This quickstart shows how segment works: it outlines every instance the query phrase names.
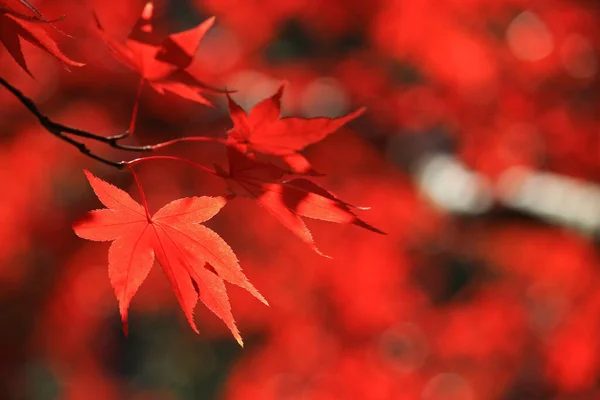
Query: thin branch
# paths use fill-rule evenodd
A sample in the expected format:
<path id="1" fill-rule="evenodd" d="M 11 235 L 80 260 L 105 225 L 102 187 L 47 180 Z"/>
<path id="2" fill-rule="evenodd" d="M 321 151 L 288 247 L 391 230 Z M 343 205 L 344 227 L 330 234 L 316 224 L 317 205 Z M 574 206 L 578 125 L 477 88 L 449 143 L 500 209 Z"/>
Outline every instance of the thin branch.
<path id="1" fill-rule="evenodd" d="M 145 78 L 141 77 L 137 88 L 135 100 L 130 121 L 129 127 L 127 131 L 123 136 L 126 137 L 134 134 L 138 113 L 142 90 L 144 86 L 145 82 Z"/>
<path id="2" fill-rule="evenodd" d="M 227 144 L 227 140 L 222 138 L 213 137 L 193 136 L 189 136 L 187 137 L 183 137 L 174 139 L 160 143 L 148 146 L 152 151 L 161 149 L 178 143 L 185 142 L 194 141 L 207 142 L 211 142 L 223 144 Z"/>
<path id="3" fill-rule="evenodd" d="M 36 116 L 42 126 L 51 134 L 77 148 L 80 152 L 89 157 L 105 164 L 120 169 L 124 168 L 123 167 L 122 163 L 112 161 L 95 154 L 84 144 L 64 135 L 65 134 L 62 133 L 72 129 L 59 124 L 55 123 L 42 114 L 34 102 L 20 91 L 10 84 L 4 79 L 0 77 L 0 84 L 13 94 L 30 112 Z M 91 136 L 97 136 L 82 130 L 81 133 Z"/>
<path id="4" fill-rule="evenodd" d="M 124 169 L 124 162 L 116 162 L 102 157 L 92 152 L 86 145 L 71 138 L 55 132 L 49 130 L 49 132 L 64 141 L 74 146 L 83 154 L 102 163 L 118 169 Z"/>
<path id="5" fill-rule="evenodd" d="M 135 172 L 135 171 L 131 165 L 126 165 L 126 167 L 134 177 L 145 211 L 148 222 L 151 222 L 151 215 L 150 215 L 148 206 L 146 198 L 141 182 L 138 177 L 138 176 Z"/>
<path id="6" fill-rule="evenodd" d="M 144 161 L 157 160 L 174 160 L 186 163 L 211 174 L 216 174 L 216 172 L 201 165 L 188 160 L 177 157 L 167 156 L 154 156 L 143 158 L 139 158 L 129 161 L 124 161 L 116 162 L 102 157 L 94 153 L 84 144 L 66 135 L 71 135 L 87 139 L 106 144 L 112 148 L 126 151 L 139 152 L 150 152 L 182 142 L 194 141 L 207 142 L 213 142 L 222 144 L 226 144 L 226 140 L 221 138 L 195 136 L 179 138 L 152 145 L 147 145 L 141 146 L 120 144 L 119 141 L 129 136 L 129 131 L 119 135 L 111 136 L 103 136 L 84 130 L 67 126 L 52 120 L 42 113 L 34 101 L 25 95 L 18 89 L 0 77 L 0 85 L 4 86 L 14 96 L 36 117 L 43 128 L 53 135 L 75 147 L 82 153 L 91 158 L 110 166 L 120 169 L 134 165 Z"/>
<path id="7" fill-rule="evenodd" d="M 134 160 L 122 162 L 122 165 L 128 168 L 130 168 L 135 165 L 143 162 L 159 160 L 168 160 L 181 162 L 190 165 L 207 173 L 217 176 L 218 174 L 217 172 L 200 164 L 194 162 L 189 160 L 177 157 L 171 156 L 146 156 L 146 157 L 134 159 Z"/>
<path id="8" fill-rule="evenodd" d="M 4 79 L 0 77 L 0 84 L 6 88 L 10 92 L 35 116 L 44 128 L 56 136 L 65 136 L 62 134 L 69 134 L 106 144 L 113 148 L 126 151 L 141 152 L 149 152 L 153 150 L 151 146 L 144 146 L 124 145 L 119 143 L 120 140 L 128 136 L 128 133 L 112 136 L 103 136 L 84 130 L 67 126 L 52 120 L 42 113 L 34 102 L 20 91 L 20 90 L 13 86 Z"/>
<path id="9" fill-rule="evenodd" d="M 106 144 L 113 148 L 126 151 L 137 152 L 151 152 L 180 142 L 195 141 L 212 142 L 225 144 L 226 140 L 222 138 L 196 136 L 179 138 L 152 145 L 125 145 L 118 142 L 130 136 L 131 133 L 128 131 L 122 134 L 111 136 L 103 136 L 84 130 L 67 126 L 52 120 L 43 114 L 35 103 L 20 91 L 5 80 L 0 77 L 0 84 L 12 93 L 39 121 L 42 126 L 49 131 L 65 133 Z"/>

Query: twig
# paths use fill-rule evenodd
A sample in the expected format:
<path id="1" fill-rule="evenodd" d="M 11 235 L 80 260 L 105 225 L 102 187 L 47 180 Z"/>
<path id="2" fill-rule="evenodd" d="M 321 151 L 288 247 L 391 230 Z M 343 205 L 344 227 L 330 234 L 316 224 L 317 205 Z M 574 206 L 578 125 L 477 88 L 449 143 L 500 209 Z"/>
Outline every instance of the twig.
<path id="1" fill-rule="evenodd" d="M 151 152 L 182 142 L 192 141 L 207 142 L 212 142 L 225 144 L 227 140 L 220 138 L 195 136 L 179 138 L 151 145 L 145 145 L 141 146 L 120 144 L 119 141 L 126 138 L 130 135 L 129 131 L 119 135 L 109 136 L 103 136 L 84 130 L 67 126 L 52 120 L 42 113 L 34 101 L 25 95 L 18 89 L 0 77 L 0 84 L 3 86 L 21 102 L 39 121 L 43 128 L 53 135 L 75 147 L 82 153 L 91 158 L 110 166 L 120 169 L 145 161 L 164 159 L 175 160 L 186 163 L 211 174 L 215 174 L 215 172 L 205 167 L 188 160 L 177 157 L 167 156 L 155 156 L 144 158 L 140 158 L 129 161 L 124 161 L 116 162 L 102 157 L 94 153 L 84 144 L 66 135 L 71 135 L 105 144 L 112 148 L 125 151 L 138 152 Z"/>
<path id="2" fill-rule="evenodd" d="M 141 77 L 137 88 L 135 100 L 133 109 L 130 121 L 129 127 L 124 136 L 125 137 L 129 136 L 134 134 L 137 118 L 139 108 L 139 104 L 141 100 L 141 95 L 145 82 L 145 78 Z"/>
<path id="3" fill-rule="evenodd" d="M 190 165 L 207 173 L 214 175 L 219 175 L 216 171 L 210 169 L 202 165 L 189 160 L 178 157 L 170 156 L 146 156 L 146 157 L 135 159 L 130 161 L 122 162 L 122 165 L 128 168 L 130 168 L 137 164 L 144 162 L 156 160 L 168 160 L 180 162 Z"/>
<path id="4" fill-rule="evenodd" d="M 129 130 L 122 134 L 111 136 L 103 136 L 84 130 L 67 126 L 52 120 L 43 114 L 32 100 L 23 94 L 22 92 L 0 77 L 0 83 L 16 97 L 31 113 L 37 117 L 39 121 L 45 129 L 73 135 L 106 144 L 113 148 L 126 151 L 139 152 L 151 152 L 177 143 L 191 141 L 213 142 L 218 143 L 225 144 L 227 140 L 220 138 L 212 137 L 194 136 L 179 138 L 151 145 L 145 145 L 141 146 L 135 145 L 125 145 L 118 142 L 130 136 Z"/>
<path id="5" fill-rule="evenodd" d="M 105 164 L 120 169 L 124 168 L 122 163 L 112 161 L 95 154 L 84 144 L 64 135 L 63 133 L 72 133 L 73 129 L 57 123 L 53 122 L 49 118 L 42 114 L 34 102 L 20 91 L 10 84 L 4 79 L 0 77 L 0 84 L 6 88 L 10 92 L 33 114 L 36 116 L 42 126 L 51 134 L 77 148 L 79 151 L 87 156 Z M 95 139 L 102 137 L 85 131 L 75 130 L 83 137 L 87 137 Z"/>

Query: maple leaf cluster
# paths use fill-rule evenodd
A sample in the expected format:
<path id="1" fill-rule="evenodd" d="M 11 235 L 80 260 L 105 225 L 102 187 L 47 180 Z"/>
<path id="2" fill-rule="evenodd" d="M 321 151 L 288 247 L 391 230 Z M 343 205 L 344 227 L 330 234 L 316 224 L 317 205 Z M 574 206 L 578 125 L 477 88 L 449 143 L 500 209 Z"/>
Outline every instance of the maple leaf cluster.
<path id="1" fill-rule="evenodd" d="M 225 180 L 230 190 L 227 200 L 243 195 L 253 199 L 320 255 L 310 232 L 301 217 L 305 217 L 340 223 L 351 223 L 378 233 L 384 233 L 356 217 L 352 210 L 357 208 L 339 199 L 317 184 L 305 178 L 286 179 L 290 175 L 317 175 L 308 161 L 299 152 L 309 145 L 318 142 L 362 114 L 364 108 L 339 118 L 280 118 L 284 84 L 275 94 L 256 105 L 248 114 L 229 97 L 229 91 L 215 89 L 193 77 L 188 71 L 200 42 L 215 20 L 210 18 L 193 29 L 161 37 L 155 33 L 152 20 L 155 5 L 150 1 L 145 6 L 140 17 L 123 44 L 105 32 L 99 19 L 95 16 L 96 30 L 115 58 L 141 77 L 129 130 L 113 141 L 87 133 L 85 137 L 106 141 L 117 147 L 118 141 L 133 134 L 142 87 L 147 84 L 159 93 L 171 92 L 183 98 L 207 105 L 213 105 L 203 96 L 204 92 L 227 94 L 230 115 L 234 125 L 223 142 L 227 149 L 228 169 L 218 166 L 215 171 L 177 157 L 169 157 L 175 161 L 188 162 Z M 199 224 L 212 218 L 226 203 L 226 197 L 197 197 L 175 200 L 151 215 L 147 206 L 144 190 L 132 166 L 142 162 L 162 159 L 166 156 L 151 156 L 122 163 L 105 162 L 118 167 L 125 166 L 134 176 L 144 205 L 136 202 L 126 193 L 85 171 L 98 199 L 108 208 L 94 211 L 73 227 L 77 235 L 88 240 L 112 241 L 109 251 L 109 274 L 119 305 L 124 331 L 128 333 L 128 310 L 130 302 L 152 267 L 155 257 L 161 265 L 192 328 L 198 332 L 192 315 L 198 299 L 225 322 L 240 345 L 243 341 L 233 319 L 224 281 L 234 284 L 247 290 L 262 302 L 268 304 L 243 273 L 232 250 L 218 234 Z M 11 40 L 17 40 L 17 33 L 40 47 L 42 36 L 45 44 L 42 48 L 65 63 L 78 65 L 62 55 L 52 41 L 45 36 L 22 30 L 5 30 L 15 35 Z M 9 43 L 7 47 L 17 62 L 30 74 L 19 50 Z M 23 2 L 35 21 L 50 24 L 30 3 Z M 19 22 L 28 18 L 7 7 L 3 17 Z M 79 131 L 59 126 L 62 131 L 82 136 Z M 165 147 L 173 143 L 161 143 L 154 148 Z M 192 137 L 181 140 L 198 140 L 204 138 Z"/>
<path id="2" fill-rule="evenodd" d="M 147 2 L 141 16 L 128 36 L 126 42 L 122 43 L 105 32 L 99 19 L 95 15 L 98 32 L 116 59 L 141 76 L 142 83 L 146 83 L 159 93 L 164 94 L 166 90 L 187 99 L 208 105 L 212 104 L 200 93 L 221 93 L 225 91 L 214 88 L 198 80 L 185 70 L 191 65 L 200 42 L 206 33 L 214 23 L 214 18 L 210 18 L 195 28 L 187 31 L 172 34 L 163 39 L 155 33 L 151 22 L 154 6 L 152 2 Z"/>

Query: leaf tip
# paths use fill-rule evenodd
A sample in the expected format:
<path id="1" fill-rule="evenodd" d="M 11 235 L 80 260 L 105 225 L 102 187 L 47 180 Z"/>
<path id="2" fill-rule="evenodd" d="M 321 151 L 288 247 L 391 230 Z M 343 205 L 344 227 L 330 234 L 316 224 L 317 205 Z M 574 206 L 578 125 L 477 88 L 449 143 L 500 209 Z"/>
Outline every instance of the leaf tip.
<path id="1" fill-rule="evenodd" d="M 350 121 L 355 119 L 363 115 L 367 110 L 368 109 L 364 106 L 361 107 L 347 115 L 347 121 Z"/>
<path id="2" fill-rule="evenodd" d="M 189 323 L 192 329 L 195 333 L 199 335 L 200 333 L 192 317 L 189 318 Z"/>
<path id="3" fill-rule="evenodd" d="M 85 169 L 83 169 L 83 171 L 87 179 L 91 182 L 92 179 L 96 178 L 89 170 Z"/>
<path id="4" fill-rule="evenodd" d="M 257 297 L 261 303 L 263 303 L 265 306 L 270 307 L 270 305 L 268 301 L 261 295 L 259 293 L 259 297 Z"/>
<path id="5" fill-rule="evenodd" d="M 235 334 L 234 335 L 234 336 L 238 344 L 239 344 L 241 348 L 244 348 L 244 343 L 242 338 L 239 333 Z"/>
<path id="6" fill-rule="evenodd" d="M 267 300 L 262 295 L 251 283 L 247 282 L 247 284 L 243 286 L 246 290 L 247 290 L 257 299 L 262 303 L 267 306 L 270 306 Z"/>
<path id="7" fill-rule="evenodd" d="M 286 87 L 289 83 L 287 80 L 283 80 L 280 84 L 277 90 L 273 96 L 271 97 L 274 99 L 279 103 L 281 102 L 281 99 L 283 95 L 283 93 Z"/>
<path id="8" fill-rule="evenodd" d="M 208 27 L 209 28 L 214 24 L 216 20 L 216 16 L 212 16 L 208 18 L 207 18 L 204 22 Z"/>
<path id="9" fill-rule="evenodd" d="M 328 255 L 324 253 L 315 246 L 313 248 L 315 252 L 325 258 L 329 259 L 333 259 L 333 257 Z"/>
<path id="10" fill-rule="evenodd" d="M 83 171 L 89 183 L 95 191 L 94 183 L 95 183 L 102 180 L 100 179 L 90 172 L 89 170 L 85 169 Z"/>
<path id="11" fill-rule="evenodd" d="M 367 223 L 364 221 L 356 217 L 354 221 L 353 222 L 354 225 L 361 227 L 370 231 L 376 233 L 383 235 L 387 235 L 387 233 L 379 229 L 372 225 Z"/>

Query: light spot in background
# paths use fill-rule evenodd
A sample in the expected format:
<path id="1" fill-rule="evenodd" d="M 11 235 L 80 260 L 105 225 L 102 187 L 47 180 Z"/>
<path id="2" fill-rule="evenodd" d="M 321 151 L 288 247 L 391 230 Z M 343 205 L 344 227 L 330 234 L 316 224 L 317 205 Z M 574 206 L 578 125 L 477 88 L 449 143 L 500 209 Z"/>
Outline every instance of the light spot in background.
<path id="1" fill-rule="evenodd" d="M 552 35 L 547 26 L 537 15 L 529 11 L 525 11 L 513 19 L 508 28 L 506 36 L 508 45 L 512 53 L 519 59 L 525 61 L 538 61 L 546 57 L 552 52 L 554 47 Z"/>
<path id="2" fill-rule="evenodd" d="M 471 400 L 474 398 L 472 389 L 469 384 L 461 375 L 454 373 L 441 373 L 429 380 L 425 387 L 421 396 L 422 400 Z"/>
<path id="3" fill-rule="evenodd" d="M 315 80 L 306 86 L 302 94 L 301 101 L 302 113 L 309 117 L 325 116 L 332 117 L 337 117 L 347 112 L 349 104 L 348 96 L 343 86 L 335 78 L 321 78 Z"/>
<path id="4" fill-rule="evenodd" d="M 515 167 L 508 170 L 501 176 L 498 185 L 498 192 L 501 199 L 507 206 L 536 215 L 552 223 L 570 226 L 588 234 L 592 234 L 600 230 L 600 186 L 556 174 L 536 172 L 528 169 Z"/>
<path id="5" fill-rule="evenodd" d="M 598 58 L 592 43 L 584 36 L 577 34 L 571 34 L 564 42 L 560 50 L 560 54 L 564 68 L 565 68 L 568 74 L 575 78 L 585 79 L 593 77 L 597 73 L 598 65 Z"/>
<path id="6" fill-rule="evenodd" d="M 257 103 L 262 100 L 273 95 L 277 90 L 279 86 L 282 82 L 267 75 L 253 70 L 243 70 L 231 77 L 226 87 L 236 89 L 238 91 L 230 96 L 245 110 L 248 111 Z"/>
<path id="7" fill-rule="evenodd" d="M 470 214 L 479 214 L 484 212 L 492 206 L 492 193 L 489 184 L 485 178 L 479 174 L 468 170 L 456 157 L 442 154 L 437 154 L 421 162 L 417 170 L 417 180 L 422 191 L 435 203 L 441 208 L 447 211 Z"/>

